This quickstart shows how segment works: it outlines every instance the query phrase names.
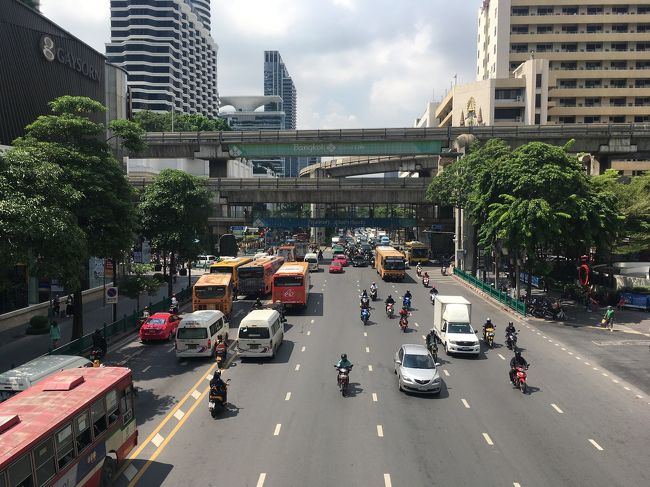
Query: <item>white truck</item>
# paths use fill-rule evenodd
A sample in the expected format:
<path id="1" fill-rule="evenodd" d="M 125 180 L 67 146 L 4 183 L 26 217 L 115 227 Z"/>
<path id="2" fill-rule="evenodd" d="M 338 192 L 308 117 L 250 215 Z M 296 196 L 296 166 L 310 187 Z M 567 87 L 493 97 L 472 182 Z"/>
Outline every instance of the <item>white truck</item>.
<path id="1" fill-rule="evenodd" d="M 479 355 L 480 351 L 480 344 L 475 332 L 471 325 L 471 304 L 468 300 L 461 296 L 447 296 L 437 295 L 434 304 L 434 315 L 433 319 L 434 329 L 434 333 L 439 341 L 443 345 L 447 355 L 454 353 Z"/>

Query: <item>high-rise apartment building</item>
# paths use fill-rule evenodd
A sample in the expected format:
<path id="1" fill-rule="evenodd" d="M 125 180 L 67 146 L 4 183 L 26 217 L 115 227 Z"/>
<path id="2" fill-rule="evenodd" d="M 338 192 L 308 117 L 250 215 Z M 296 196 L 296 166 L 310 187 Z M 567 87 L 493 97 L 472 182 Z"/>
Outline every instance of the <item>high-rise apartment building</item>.
<path id="1" fill-rule="evenodd" d="M 292 130 L 296 130 L 297 110 L 297 98 L 295 86 L 280 54 L 278 51 L 264 51 L 264 95 L 269 96 L 276 95 L 281 97 L 282 101 L 278 103 L 273 103 L 266 106 L 264 110 L 271 111 L 283 111 L 286 115 L 285 129 Z"/>
<path id="2" fill-rule="evenodd" d="M 479 13 L 477 80 L 512 78 L 522 63 L 532 59 L 548 60 L 548 92 L 545 112 L 536 123 L 639 123 L 650 122 L 650 0 L 592 0 L 585 2 L 565 0 L 483 0 Z M 533 91 L 528 96 L 540 95 Z M 522 92 L 519 103 L 524 102 Z"/>
<path id="3" fill-rule="evenodd" d="M 210 0 L 111 0 L 111 42 L 107 44 L 107 56 L 110 62 L 127 70 L 132 110 L 172 111 L 188 113 L 200 113 L 214 118 L 218 115 L 219 101 L 217 86 L 217 46 L 210 35 Z"/>

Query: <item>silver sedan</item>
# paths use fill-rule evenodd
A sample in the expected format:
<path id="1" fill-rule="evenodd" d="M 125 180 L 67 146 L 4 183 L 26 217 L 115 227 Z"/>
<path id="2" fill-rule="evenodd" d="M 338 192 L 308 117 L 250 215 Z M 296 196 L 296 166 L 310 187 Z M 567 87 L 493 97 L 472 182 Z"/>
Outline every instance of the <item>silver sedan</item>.
<path id="1" fill-rule="evenodd" d="M 400 347 L 395 356 L 394 363 L 394 369 L 395 373 L 398 377 L 398 386 L 401 391 L 406 391 L 419 393 L 438 394 L 441 392 L 441 380 L 437 368 L 440 364 L 435 363 L 431 355 L 425 346 L 417 344 L 405 344 Z"/>

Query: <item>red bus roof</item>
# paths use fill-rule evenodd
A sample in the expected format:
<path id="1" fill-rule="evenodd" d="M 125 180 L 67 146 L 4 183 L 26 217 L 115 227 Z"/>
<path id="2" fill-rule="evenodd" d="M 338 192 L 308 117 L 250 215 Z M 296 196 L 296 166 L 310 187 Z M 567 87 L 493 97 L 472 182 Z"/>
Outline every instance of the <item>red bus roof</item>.
<path id="1" fill-rule="evenodd" d="M 96 368 L 80 368 L 61 371 L 43 380 L 0 404 L 0 469 L 4 468 L 8 462 L 33 447 L 38 439 L 43 438 L 68 421 L 78 412 L 86 408 L 99 397 L 115 387 L 118 382 L 131 377 L 131 370 L 123 367 L 100 367 Z"/>
<path id="2" fill-rule="evenodd" d="M 276 262 L 280 261 L 284 262 L 284 257 L 275 255 L 271 256 L 261 257 L 251 262 L 240 267 L 240 268 L 246 268 L 259 267 Z"/>
<path id="3" fill-rule="evenodd" d="M 308 263 L 304 262 L 289 262 L 291 263 L 286 263 L 281 266 L 276 273 L 275 276 L 282 274 L 296 275 L 297 274 L 302 275 L 308 273 Z"/>

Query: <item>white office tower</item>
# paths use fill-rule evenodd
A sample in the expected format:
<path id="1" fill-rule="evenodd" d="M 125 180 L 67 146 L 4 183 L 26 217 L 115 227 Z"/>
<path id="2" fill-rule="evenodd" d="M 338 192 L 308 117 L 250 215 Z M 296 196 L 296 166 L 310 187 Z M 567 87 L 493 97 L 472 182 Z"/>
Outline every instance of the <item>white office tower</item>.
<path id="1" fill-rule="evenodd" d="M 111 42 L 107 44 L 107 56 L 110 62 L 127 70 L 132 111 L 148 110 L 169 112 L 198 113 L 211 117 L 218 117 L 219 99 L 217 85 L 217 46 L 210 34 L 210 0 L 111 0 Z"/>

